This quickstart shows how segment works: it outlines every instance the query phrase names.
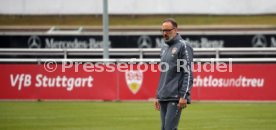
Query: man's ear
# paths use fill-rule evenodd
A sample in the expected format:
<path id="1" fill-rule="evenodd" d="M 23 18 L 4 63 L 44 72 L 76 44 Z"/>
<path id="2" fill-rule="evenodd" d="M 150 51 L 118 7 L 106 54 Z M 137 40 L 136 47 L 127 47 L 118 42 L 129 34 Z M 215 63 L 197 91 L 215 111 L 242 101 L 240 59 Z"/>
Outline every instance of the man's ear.
<path id="1" fill-rule="evenodd" d="M 178 31 L 177 27 L 176 29 L 175 27 L 175 37 L 177 35 Z"/>

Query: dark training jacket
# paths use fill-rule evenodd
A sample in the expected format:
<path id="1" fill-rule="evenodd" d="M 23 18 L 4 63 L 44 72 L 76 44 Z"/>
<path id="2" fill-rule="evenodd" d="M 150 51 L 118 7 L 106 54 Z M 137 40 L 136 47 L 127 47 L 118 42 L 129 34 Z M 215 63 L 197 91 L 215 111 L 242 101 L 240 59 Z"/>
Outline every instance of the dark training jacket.
<path id="1" fill-rule="evenodd" d="M 176 37 L 175 38 L 168 42 L 165 43 L 168 45 L 164 45 L 161 50 L 161 60 L 160 65 L 162 70 L 161 71 L 160 78 L 156 95 L 158 100 L 161 101 L 178 101 L 180 97 L 184 97 L 188 101 L 188 105 L 191 101 L 190 95 L 192 84 L 193 86 L 193 75 L 191 65 L 193 61 L 193 50 L 191 46 L 187 44 L 187 42 L 183 40 L 179 34 L 178 33 Z"/>

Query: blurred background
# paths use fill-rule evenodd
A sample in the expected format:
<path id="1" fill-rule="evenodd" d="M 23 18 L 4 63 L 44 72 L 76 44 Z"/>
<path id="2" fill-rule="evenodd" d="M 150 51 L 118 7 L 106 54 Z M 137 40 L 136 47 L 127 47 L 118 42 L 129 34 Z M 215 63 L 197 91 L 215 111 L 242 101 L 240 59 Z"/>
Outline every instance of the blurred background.
<path id="1" fill-rule="evenodd" d="M 29 129 L 48 129 L 58 130 L 62 129 L 123 130 L 159 129 L 159 113 L 154 111 L 152 101 L 155 97 L 159 76 L 158 66 L 161 48 L 165 43 L 160 32 L 162 21 L 167 18 L 174 18 L 178 23 L 178 32 L 194 49 L 194 83 L 191 94 L 193 102 L 184 112 L 180 125 L 180 129 L 195 130 L 201 129 L 212 130 L 276 130 L 276 93 L 275 78 L 276 68 L 276 1 L 266 0 L 241 0 L 237 1 L 229 0 L 53 0 L 0 0 L 0 125 L 0 129 L 18 130 Z M 121 72 L 123 64 L 127 65 Z"/>

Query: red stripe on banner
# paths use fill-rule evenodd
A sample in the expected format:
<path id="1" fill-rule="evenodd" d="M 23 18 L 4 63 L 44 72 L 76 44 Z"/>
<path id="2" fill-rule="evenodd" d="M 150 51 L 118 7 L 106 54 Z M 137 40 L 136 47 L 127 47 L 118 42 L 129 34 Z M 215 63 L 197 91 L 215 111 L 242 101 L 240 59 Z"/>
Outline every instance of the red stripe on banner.
<path id="1" fill-rule="evenodd" d="M 155 97 L 157 87 L 160 74 L 160 72 L 157 65 L 146 66 L 150 69 L 146 70 L 144 65 L 134 65 L 132 70 L 129 69 L 131 65 L 127 65 L 125 69 L 122 65 L 92 65 L 87 69 L 83 69 L 89 65 L 81 64 L 64 67 L 61 66 L 64 64 L 57 64 L 56 69 L 52 72 L 45 70 L 45 66 L 41 64 L 0 64 L 1 77 L 0 84 L 0 99 L 36 99 L 79 100 L 147 100 Z M 192 99 L 195 100 L 276 100 L 275 89 L 276 80 L 274 79 L 276 70 L 276 64 L 238 64 L 226 65 L 232 69 L 221 71 L 214 69 L 213 73 L 208 71 L 212 71 L 212 66 L 201 66 L 196 64 L 194 68 L 194 85 L 192 89 Z M 206 71 L 203 71 L 204 67 L 210 70 Z M 199 68 L 202 68 L 201 72 L 197 72 Z M 49 68 L 53 68 L 55 66 L 50 65 Z"/>
<path id="2" fill-rule="evenodd" d="M 275 85 L 276 81 L 274 80 L 276 69 L 276 64 L 232 64 L 232 72 L 206 72 L 194 73 L 194 87 L 193 89 L 194 99 L 203 100 L 276 100 L 276 95 L 274 94 L 276 89 Z"/>
<path id="3" fill-rule="evenodd" d="M 44 65 L 20 64 L 2 64 L 0 68 L 2 73 L 1 76 L 1 85 L 0 98 L 3 99 L 91 99 L 95 100 L 99 99 L 108 100 L 112 100 L 116 99 L 116 88 L 114 83 L 116 83 L 116 73 L 112 72 L 86 72 L 82 69 L 79 69 L 76 71 L 75 67 L 62 71 L 61 63 L 57 65 L 57 69 L 53 72 L 48 72 L 44 69 Z M 79 65 L 79 68 L 84 65 Z"/>

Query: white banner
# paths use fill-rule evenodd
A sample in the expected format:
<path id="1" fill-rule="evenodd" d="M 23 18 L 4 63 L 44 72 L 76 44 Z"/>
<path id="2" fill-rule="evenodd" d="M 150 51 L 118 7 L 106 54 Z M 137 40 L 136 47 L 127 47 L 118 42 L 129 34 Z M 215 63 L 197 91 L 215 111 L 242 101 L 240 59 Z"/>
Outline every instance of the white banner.
<path id="1" fill-rule="evenodd" d="M 234 14 L 238 15 L 249 14 L 276 14 L 276 1 L 274 0 L 214 0 L 109 0 L 109 10 L 108 8 L 110 14 L 122 14 L 126 15 L 143 14 L 147 15 L 152 14 L 230 14 L 228 15 Z M 64 14 L 102 14 L 103 6 L 102 7 L 103 0 L 0 0 L 0 14 L 37 15 L 47 15 L 51 14 L 55 15 Z"/>

